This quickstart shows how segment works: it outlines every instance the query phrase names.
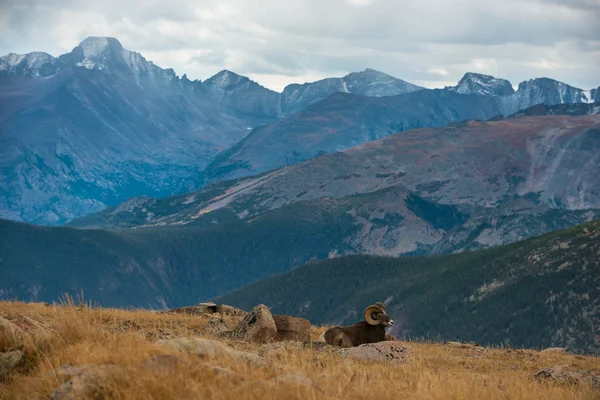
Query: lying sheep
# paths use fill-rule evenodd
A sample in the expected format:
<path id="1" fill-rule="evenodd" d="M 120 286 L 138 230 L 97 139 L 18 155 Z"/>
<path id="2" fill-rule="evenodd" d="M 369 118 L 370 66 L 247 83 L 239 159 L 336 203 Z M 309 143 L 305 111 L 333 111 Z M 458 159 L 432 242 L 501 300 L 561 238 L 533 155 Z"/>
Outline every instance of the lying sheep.
<path id="1" fill-rule="evenodd" d="M 384 304 L 379 301 L 373 305 L 369 306 L 363 312 L 364 320 L 353 325 L 345 327 L 333 327 L 324 332 L 319 339 L 331 345 L 347 348 L 348 347 L 355 347 L 367 343 L 374 343 L 386 340 L 386 334 L 385 329 L 393 324 L 393 321 L 386 312 Z"/>

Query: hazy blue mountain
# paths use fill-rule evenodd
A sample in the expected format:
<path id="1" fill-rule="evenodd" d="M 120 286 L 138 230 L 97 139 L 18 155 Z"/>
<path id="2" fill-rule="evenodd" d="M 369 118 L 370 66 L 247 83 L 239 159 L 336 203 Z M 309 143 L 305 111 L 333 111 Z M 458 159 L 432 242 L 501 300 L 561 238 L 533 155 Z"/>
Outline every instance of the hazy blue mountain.
<path id="1" fill-rule="evenodd" d="M 340 152 L 321 156 L 255 176 L 217 183 L 200 191 L 165 199 L 138 198 L 72 222 L 72 226 L 98 228 L 125 228 L 194 227 L 245 221 L 251 226 L 263 214 L 294 205 L 314 202 L 343 221 L 348 219 L 358 230 L 346 234 L 340 241 L 328 239 L 332 255 L 347 252 L 394 255 L 413 253 L 451 252 L 500 245 L 594 219 L 600 206 L 600 115 L 553 115 L 548 112 L 541 115 L 514 117 L 486 122 L 471 121 L 452 124 L 446 127 L 410 130 Z M 592 105 L 579 105 L 589 109 Z"/>
<path id="2" fill-rule="evenodd" d="M 445 125 L 454 122 L 471 119 L 486 120 L 499 115 L 507 116 L 537 104 L 547 105 L 600 102 L 600 96 L 597 90 L 587 91 L 545 78 L 531 80 L 520 84 L 516 92 L 509 81 L 475 73 L 466 73 L 457 86 L 432 90 L 424 89 L 394 96 L 378 98 L 355 95 L 348 93 L 336 93 L 288 117 L 267 126 L 259 127 L 239 143 L 217 156 L 206 169 L 205 176 L 207 183 L 256 174 L 286 165 L 293 164 L 318 155 L 342 150 L 404 130 Z M 319 85 L 305 87 L 305 99 L 324 91 L 344 91 L 339 89 L 348 83 L 333 79 L 321 81 Z M 295 93 L 302 93 L 303 86 L 298 86 Z"/>
<path id="3" fill-rule="evenodd" d="M 124 49 L 116 39 L 91 37 L 85 40 L 70 53 L 57 58 L 41 53 L 34 53 L 23 56 L 10 55 L 0 59 L 0 144 L 0 166 L 2 170 L 0 181 L 0 217 L 50 224 L 58 224 L 140 195 L 165 196 L 189 190 L 199 183 L 202 170 L 216 154 L 239 141 L 254 127 L 274 121 L 277 117 L 278 94 L 244 78 L 242 82 L 230 84 L 226 89 L 237 94 L 238 100 L 228 101 L 216 93 L 216 86 L 178 77 L 172 69 L 163 69 L 144 59 L 140 54 Z M 274 99 L 271 106 L 257 107 L 259 99 Z M 244 101 L 253 108 L 244 110 Z"/>
<path id="4" fill-rule="evenodd" d="M 384 73 L 371 69 L 367 69 L 361 72 L 351 73 L 341 78 L 329 78 L 310 83 L 300 84 L 292 84 L 285 87 L 281 96 L 281 111 L 284 116 L 289 116 L 307 107 L 336 93 L 350 93 L 360 95 L 373 97 L 392 96 L 422 90 L 423 88 L 393 77 Z"/>
<path id="5" fill-rule="evenodd" d="M 89 37 L 69 53 L 56 58 L 46 53 L 10 54 L 0 58 L 0 167 L 3 173 L 0 179 L 0 217 L 46 224 L 59 224 L 121 202 L 133 196 L 166 196 L 184 192 L 203 185 L 202 171 L 215 156 L 241 140 L 254 128 L 274 122 L 284 115 L 282 106 L 299 110 L 313 102 L 324 98 L 335 91 L 318 89 L 323 83 L 317 82 L 303 85 L 299 93 L 290 97 L 267 89 L 247 78 L 225 70 L 203 82 L 189 80 L 186 75 L 178 77 L 173 70 L 158 67 L 138 53 L 124 49 L 116 38 Z M 346 86 L 336 89 L 375 96 L 403 93 L 419 87 L 372 70 L 342 77 Z M 295 91 L 292 85 L 286 89 L 286 95 Z"/>

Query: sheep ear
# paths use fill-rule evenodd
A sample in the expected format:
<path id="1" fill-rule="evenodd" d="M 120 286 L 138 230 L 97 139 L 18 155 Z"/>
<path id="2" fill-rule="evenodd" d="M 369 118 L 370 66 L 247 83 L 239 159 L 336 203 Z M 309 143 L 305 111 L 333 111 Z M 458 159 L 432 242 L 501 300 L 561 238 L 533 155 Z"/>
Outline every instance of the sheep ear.
<path id="1" fill-rule="evenodd" d="M 381 309 L 385 311 L 385 307 L 384 303 L 380 302 L 376 302 L 378 303 L 375 303 L 375 305 L 380 307 Z"/>

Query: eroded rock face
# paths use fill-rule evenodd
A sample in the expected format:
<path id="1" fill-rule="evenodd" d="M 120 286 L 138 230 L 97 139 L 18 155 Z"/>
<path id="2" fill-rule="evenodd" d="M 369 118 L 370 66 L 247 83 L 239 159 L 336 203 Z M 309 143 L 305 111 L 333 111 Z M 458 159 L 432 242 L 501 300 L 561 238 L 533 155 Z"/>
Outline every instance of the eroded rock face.
<path id="1" fill-rule="evenodd" d="M 287 316 L 274 315 L 273 318 L 274 319 L 277 331 L 276 340 L 283 341 L 309 341 L 310 339 L 311 322 L 305 319 Z"/>
<path id="2" fill-rule="evenodd" d="M 344 356 L 353 358 L 357 360 L 365 360 L 381 362 L 404 362 L 408 359 L 409 352 L 408 348 L 399 342 L 395 341 L 384 341 L 382 342 L 366 344 L 356 347 L 339 350 L 337 353 Z"/>
<path id="3" fill-rule="evenodd" d="M 277 328 L 272 315 L 268 308 L 264 305 L 260 304 L 250 311 L 238 325 L 238 326 L 226 336 L 235 340 L 241 340 L 256 343 L 266 343 L 272 341 L 277 335 Z"/>
<path id="4" fill-rule="evenodd" d="M 600 388 L 600 373 L 588 370 L 567 370 L 560 366 L 556 366 L 551 368 L 541 369 L 534 374 L 534 378 L 538 380 L 548 380 L 563 384 L 575 385 L 586 384 L 590 384 L 596 388 Z"/>

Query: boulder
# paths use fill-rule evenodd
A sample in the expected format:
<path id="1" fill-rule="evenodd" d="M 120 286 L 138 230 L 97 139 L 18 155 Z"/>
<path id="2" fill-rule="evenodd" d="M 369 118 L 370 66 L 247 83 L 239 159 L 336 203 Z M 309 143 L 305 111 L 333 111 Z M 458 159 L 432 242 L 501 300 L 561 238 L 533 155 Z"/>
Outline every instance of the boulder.
<path id="1" fill-rule="evenodd" d="M 20 350 L 0 353 L 0 382 L 4 381 L 7 377 L 21 365 L 24 360 L 24 353 Z"/>
<path id="2" fill-rule="evenodd" d="M 264 305 L 260 304 L 251 310 L 238 325 L 234 330 L 228 333 L 226 337 L 236 340 L 246 341 L 256 343 L 266 343 L 271 341 L 277 336 L 277 328 L 274 320 L 268 308 Z"/>
<path id="3" fill-rule="evenodd" d="M 600 389 L 600 373 L 587 370 L 567 370 L 560 366 L 556 366 L 551 368 L 541 369 L 534 374 L 534 379 L 545 381 L 553 381 L 558 383 L 571 385 L 590 384 L 594 387 Z"/>
<path id="4" fill-rule="evenodd" d="M 201 316 L 207 314 L 212 314 L 217 313 L 217 304 L 210 302 L 208 303 L 201 303 L 195 306 L 186 306 L 173 309 L 168 312 L 173 313 L 179 313 L 193 315 L 199 315 Z"/>
<path id="5" fill-rule="evenodd" d="M 201 332 L 202 335 L 208 335 L 218 337 L 222 336 L 230 330 L 227 325 L 223 319 L 217 317 L 210 319 Z"/>
<path id="6" fill-rule="evenodd" d="M 309 341 L 310 339 L 311 322 L 305 319 L 288 316 L 275 315 L 273 317 L 277 331 L 276 340 L 283 341 Z"/>
<path id="7" fill-rule="evenodd" d="M 380 362 L 392 362 L 399 363 L 407 361 L 409 352 L 408 348 L 399 342 L 395 341 L 383 341 L 383 342 L 364 344 L 357 347 L 341 349 L 337 351 L 337 354 L 358 360 L 366 360 Z"/>
<path id="8" fill-rule="evenodd" d="M 222 304 L 217 307 L 217 312 L 223 316 L 227 316 L 244 317 L 247 315 L 247 312 L 243 310 L 227 305 Z"/>

